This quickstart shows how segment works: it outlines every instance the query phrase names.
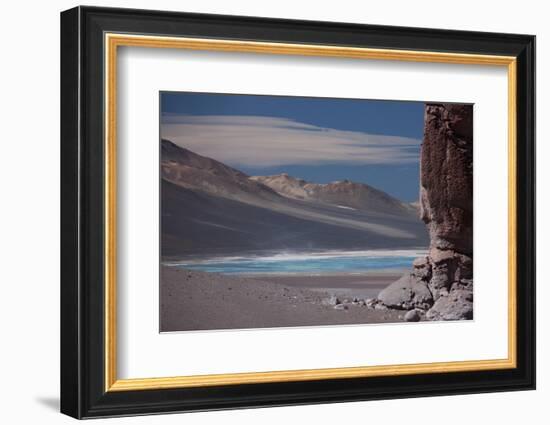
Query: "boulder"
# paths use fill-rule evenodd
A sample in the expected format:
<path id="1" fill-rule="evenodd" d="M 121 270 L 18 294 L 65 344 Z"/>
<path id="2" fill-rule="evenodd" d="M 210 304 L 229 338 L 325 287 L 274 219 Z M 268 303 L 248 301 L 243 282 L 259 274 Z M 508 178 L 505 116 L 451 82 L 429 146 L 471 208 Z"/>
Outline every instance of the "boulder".
<path id="1" fill-rule="evenodd" d="M 387 307 L 408 310 L 415 308 L 428 309 L 433 303 L 433 298 L 431 293 L 426 284 L 421 280 L 411 274 L 405 274 L 398 280 L 387 287 L 379 293 L 378 300 Z"/>
<path id="2" fill-rule="evenodd" d="M 421 320 L 421 316 L 419 312 L 415 309 L 414 309 L 407 312 L 404 317 L 404 320 L 408 322 L 417 322 Z"/>
<path id="3" fill-rule="evenodd" d="M 425 317 L 429 320 L 469 320 L 473 318 L 473 293 L 469 290 L 459 289 L 450 292 L 447 296 L 440 297 L 428 311 Z"/>

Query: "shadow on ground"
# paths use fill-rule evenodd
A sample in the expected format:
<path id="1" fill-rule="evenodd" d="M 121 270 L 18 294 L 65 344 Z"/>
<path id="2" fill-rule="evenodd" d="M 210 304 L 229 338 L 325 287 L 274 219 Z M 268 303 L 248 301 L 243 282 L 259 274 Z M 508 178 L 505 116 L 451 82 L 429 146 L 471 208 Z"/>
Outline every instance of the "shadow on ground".
<path id="1" fill-rule="evenodd" d="M 36 397 L 35 399 L 37 403 L 38 403 L 52 410 L 59 411 L 60 406 L 60 402 L 58 397 Z"/>

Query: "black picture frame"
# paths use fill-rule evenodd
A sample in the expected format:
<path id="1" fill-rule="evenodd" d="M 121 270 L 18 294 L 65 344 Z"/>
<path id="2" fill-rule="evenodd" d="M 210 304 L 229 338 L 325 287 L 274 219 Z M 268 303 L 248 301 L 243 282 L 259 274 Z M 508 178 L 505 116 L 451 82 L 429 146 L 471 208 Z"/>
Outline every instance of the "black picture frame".
<path id="1" fill-rule="evenodd" d="M 320 403 L 535 389 L 535 37 L 530 35 L 505 34 L 305 21 L 123 9 L 77 7 L 61 13 L 61 348 L 61 412 L 76 418 L 82 418 Z M 105 391 L 104 292 L 104 181 L 105 173 L 103 137 L 104 133 L 104 36 L 106 32 L 129 33 L 321 45 L 514 56 L 517 61 L 517 353 L 517 367 L 512 369 L 288 382 L 111 392 Z"/>

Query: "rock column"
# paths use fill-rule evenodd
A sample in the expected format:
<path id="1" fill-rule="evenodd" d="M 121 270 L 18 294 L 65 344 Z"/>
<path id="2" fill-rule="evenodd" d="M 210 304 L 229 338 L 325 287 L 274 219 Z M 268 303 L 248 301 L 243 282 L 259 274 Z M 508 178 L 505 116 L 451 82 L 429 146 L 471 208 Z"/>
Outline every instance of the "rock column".
<path id="1" fill-rule="evenodd" d="M 424 137 L 421 149 L 420 194 L 420 217 L 427 225 L 430 236 L 430 244 L 428 256 L 415 259 L 412 271 L 382 291 L 378 297 L 381 303 L 389 307 L 407 309 L 416 308 L 426 311 L 426 318 L 432 320 L 451 320 L 472 319 L 473 313 L 473 107 L 469 105 L 431 103 L 425 106 Z"/>

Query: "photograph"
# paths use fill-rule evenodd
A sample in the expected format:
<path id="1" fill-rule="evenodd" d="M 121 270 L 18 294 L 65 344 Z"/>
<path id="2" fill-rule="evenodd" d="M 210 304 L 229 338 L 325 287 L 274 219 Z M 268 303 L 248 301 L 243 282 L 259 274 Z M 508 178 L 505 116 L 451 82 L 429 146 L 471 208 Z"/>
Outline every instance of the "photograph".
<path id="1" fill-rule="evenodd" d="M 492 19 L 495 7 L 454 8 L 452 15 L 433 7 L 388 7 L 386 15 L 377 9 L 334 5 L 330 13 L 293 1 L 287 9 L 258 16 L 253 8 L 183 5 L 187 10 L 160 10 L 97 6 L 66 6 L 54 23 L 39 12 L 40 40 L 53 42 L 20 56 L 14 80 L 13 135 L 6 140 L 19 141 L 27 129 L 40 128 L 40 136 L 15 144 L 5 181 L 17 197 L 12 210 L 26 218 L 20 227 L 8 220 L 16 242 L 5 245 L 17 255 L 11 287 L 41 292 L 5 296 L 14 325 L 6 328 L 21 341 L 21 329 L 41 328 L 22 350 L 33 354 L 47 340 L 58 344 L 28 370 L 13 368 L 13 415 L 32 412 L 26 399 L 17 400 L 21 384 L 36 391 L 37 419 L 57 400 L 60 413 L 79 419 L 200 412 L 196 418 L 229 416 L 219 410 L 253 409 L 234 418 L 256 422 L 264 407 L 294 406 L 290 415 L 278 415 L 277 423 L 315 417 L 315 405 L 338 403 L 338 412 L 325 405 L 321 417 L 329 423 L 363 415 L 358 406 L 368 401 L 368 418 L 388 423 L 388 406 L 403 406 L 463 424 L 472 412 L 490 406 L 504 424 L 526 416 L 524 410 L 540 413 L 535 405 L 549 395 L 536 389 L 537 367 L 536 234 L 536 116 L 537 33 L 547 31 L 547 22 L 529 7 L 499 8 L 499 20 Z M 58 228 L 33 260 L 29 285 L 19 285 L 29 267 L 28 237 Z M 23 85 L 39 101 L 55 101 L 58 87 L 60 108 L 40 108 L 29 127 L 29 96 L 20 96 Z M 37 80 L 20 71 L 59 56 L 58 66 L 43 67 L 46 77 Z M 51 198 L 53 227 L 33 218 Z M 59 273 L 59 291 L 42 285 L 48 268 Z M 42 190 L 49 172 L 59 193 Z M 55 239 L 60 243 L 59 262 L 52 258 Z M 60 135 L 60 150 L 44 143 Z M 43 312 L 38 320 L 25 313 L 29 309 Z M 30 143 L 36 145 L 29 156 L 20 153 Z M 28 385 L 26 375 L 37 376 L 38 385 Z M 175 414 L 157 420 L 180 421 Z M 26 191 L 13 183 L 28 181 Z"/>
<path id="2" fill-rule="evenodd" d="M 473 104 L 436 102 L 163 91 L 159 93 L 160 209 L 160 332 L 165 332 L 473 320 Z"/>

